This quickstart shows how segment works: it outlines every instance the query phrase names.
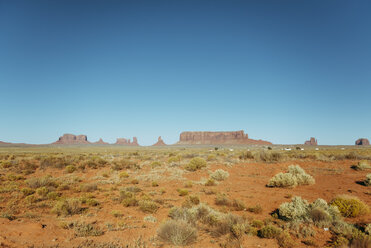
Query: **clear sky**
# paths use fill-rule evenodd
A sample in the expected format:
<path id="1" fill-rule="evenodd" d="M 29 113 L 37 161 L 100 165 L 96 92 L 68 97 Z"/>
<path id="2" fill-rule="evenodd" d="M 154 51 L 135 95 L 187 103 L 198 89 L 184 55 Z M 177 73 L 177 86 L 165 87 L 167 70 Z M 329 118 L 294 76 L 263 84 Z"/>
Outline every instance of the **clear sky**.
<path id="1" fill-rule="evenodd" d="M 182 0 L 156 1 L 101 1 L 0 0 L 0 140 L 10 142 L 51 143 L 64 133 L 86 134 L 91 142 L 102 137 L 105 141 L 114 142 L 116 138 L 137 136 L 140 144 L 151 145 L 161 135 L 166 143 L 175 143 L 182 131 L 245 130 L 251 138 L 265 139 L 280 144 L 301 143 L 313 136 L 318 138 L 319 144 L 353 144 L 358 137 L 371 138 L 371 1 L 328 0 L 286 1 Z"/>

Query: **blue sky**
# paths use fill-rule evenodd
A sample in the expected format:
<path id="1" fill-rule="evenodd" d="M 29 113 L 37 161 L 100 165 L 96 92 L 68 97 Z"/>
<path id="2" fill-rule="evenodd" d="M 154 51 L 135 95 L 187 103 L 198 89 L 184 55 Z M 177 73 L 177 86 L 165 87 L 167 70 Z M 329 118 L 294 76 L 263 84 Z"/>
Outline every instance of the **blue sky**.
<path id="1" fill-rule="evenodd" d="M 371 27 L 371 1 L 313 0 L 309 1 L 221 1 L 217 0 L 153 1 L 40 1 L 0 0 L 0 140 L 12 142 L 51 143 L 64 133 L 86 134 L 91 142 L 101 138 L 112 143 L 116 138 L 137 136 L 140 144 L 151 145 L 161 135 L 166 143 L 176 143 L 181 131 L 202 130 L 245 130 L 251 138 L 265 139 L 277 144 L 302 143 L 311 136 L 317 137 L 320 144 L 353 144 L 358 137 L 371 138 Z"/>

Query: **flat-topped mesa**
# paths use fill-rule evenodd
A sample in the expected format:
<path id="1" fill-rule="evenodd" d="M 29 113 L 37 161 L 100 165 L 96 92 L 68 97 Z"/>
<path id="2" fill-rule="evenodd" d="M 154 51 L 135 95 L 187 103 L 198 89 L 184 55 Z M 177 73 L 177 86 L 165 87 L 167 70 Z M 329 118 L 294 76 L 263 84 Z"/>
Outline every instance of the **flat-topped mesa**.
<path id="1" fill-rule="evenodd" d="M 207 145 L 228 144 L 249 144 L 264 145 L 268 145 L 272 144 L 271 142 L 260 140 L 249 139 L 248 134 L 244 134 L 243 130 L 238 131 L 216 132 L 205 131 L 189 132 L 182 132 L 180 135 L 180 141 L 176 144 L 203 145 Z"/>
<path id="2" fill-rule="evenodd" d="M 107 145 L 110 143 L 104 142 L 102 138 L 100 138 L 99 141 L 93 143 L 93 144 L 100 145 Z"/>
<path id="3" fill-rule="evenodd" d="M 359 138 L 361 139 L 356 140 L 355 145 L 360 145 L 365 146 L 370 145 L 370 141 L 368 139 L 364 138 Z"/>
<path id="4" fill-rule="evenodd" d="M 115 145 L 119 145 L 134 146 L 139 146 L 138 142 L 136 137 L 133 137 L 133 141 L 132 141 L 129 139 L 121 138 L 117 138 L 117 140 L 115 144 Z"/>
<path id="5" fill-rule="evenodd" d="M 162 140 L 161 136 L 159 136 L 158 139 L 158 141 L 154 144 L 151 146 L 166 146 L 165 142 Z"/>
<path id="6" fill-rule="evenodd" d="M 59 137 L 58 141 L 54 142 L 53 144 L 71 145 L 76 144 L 89 144 L 91 143 L 87 140 L 87 136 L 85 135 L 79 135 L 67 134 L 62 135 L 64 136 Z"/>
<path id="7" fill-rule="evenodd" d="M 317 146 L 318 144 L 317 140 L 313 137 L 311 137 L 310 140 L 306 141 L 305 141 L 304 145 L 310 145 Z"/>

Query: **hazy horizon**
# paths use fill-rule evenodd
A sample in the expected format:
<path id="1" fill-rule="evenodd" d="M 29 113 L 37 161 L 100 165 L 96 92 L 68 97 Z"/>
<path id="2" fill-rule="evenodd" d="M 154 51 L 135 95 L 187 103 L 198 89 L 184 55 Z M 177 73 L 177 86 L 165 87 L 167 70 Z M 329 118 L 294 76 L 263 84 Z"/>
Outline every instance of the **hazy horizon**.
<path id="1" fill-rule="evenodd" d="M 119 138 L 137 137 L 140 145 L 153 145 L 161 135 L 166 144 L 176 143 L 182 131 L 229 131 L 244 130 L 250 138 L 266 140 L 276 144 L 302 144 L 311 137 L 317 138 L 320 145 L 353 145 L 357 138 L 371 138 L 370 94 L 371 90 L 371 1 L 267 1 L 46 1 L 12 1 L 0 0 L 0 141 L 19 143 L 44 144 L 53 142 L 65 133 L 85 134 L 92 143 L 100 138 L 112 144 Z"/>

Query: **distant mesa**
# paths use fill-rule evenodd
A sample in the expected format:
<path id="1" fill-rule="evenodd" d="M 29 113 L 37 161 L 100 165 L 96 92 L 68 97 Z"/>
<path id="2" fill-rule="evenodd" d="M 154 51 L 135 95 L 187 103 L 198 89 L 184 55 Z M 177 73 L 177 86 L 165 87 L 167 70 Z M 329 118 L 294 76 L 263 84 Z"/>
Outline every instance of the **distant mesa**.
<path id="1" fill-rule="evenodd" d="M 85 135 L 77 135 L 69 134 L 65 134 L 59 138 L 58 141 L 54 142 L 53 144 L 69 145 L 80 144 L 89 144 L 91 143 L 87 140 L 87 136 Z"/>
<path id="2" fill-rule="evenodd" d="M 134 146 L 139 146 L 138 142 L 136 137 L 133 137 L 133 141 L 132 141 L 129 139 L 121 138 L 117 138 L 117 140 L 115 144 L 115 145 L 119 145 Z"/>
<path id="3" fill-rule="evenodd" d="M 165 142 L 162 140 L 161 136 L 159 136 L 158 139 L 158 141 L 154 144 L 151 146 L 166 146 Z"/>
<path id="4" fill-rule="evenodd" d="M 95 142 L 94 143 L 94 144 L 99 145 L 107 145 L 110 143 L 104 142 L 102 138 L 100 138 L 99 141 Z"/>
<path id="5" fill-rule="evenodd" d="M 360 145 L 365 146 L 370 145 L 370 143 L 368 139 L 364 138 L 359 138 L 361 139 L 356 140 L 355 145 Z"/>
<path id="6" fill-rule="evenodd" d="M 272 143 L 267 141 L 250 139 L 248 138 L 248 134 L 244 134 L 243 130 L 238 131 L 214 132 L 207 131 L 187 132 L 182 132 L 180 135 L 180 139 L 177 145 L 211 145 L 226 144 L 230 145 L 237 144 L 241 144 L 264 145 L 271 145 Z"/>
<path id="7" fill-rule="evenodd" d="M 306 141 L 305 141 L 304 145 L 308 145 L 317 146 L 318 144 L 317 139 L 316 139 L 313 137 L 311 137 L 310 140 Z"/>

